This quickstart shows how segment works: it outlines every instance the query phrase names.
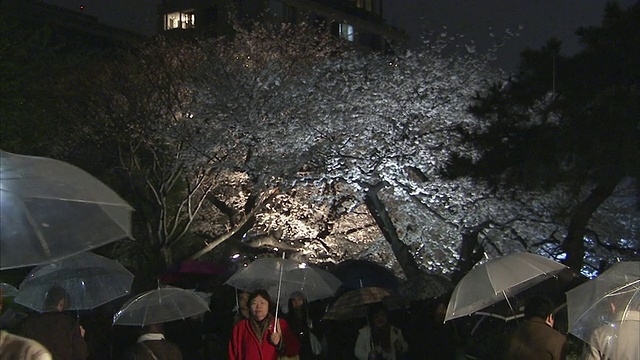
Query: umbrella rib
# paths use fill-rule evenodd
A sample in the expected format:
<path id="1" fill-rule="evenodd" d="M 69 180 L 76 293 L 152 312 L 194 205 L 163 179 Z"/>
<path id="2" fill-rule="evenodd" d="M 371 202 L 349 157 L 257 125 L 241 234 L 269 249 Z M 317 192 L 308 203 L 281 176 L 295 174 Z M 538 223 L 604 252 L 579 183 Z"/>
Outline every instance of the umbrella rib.
<path id="1" fill-rule="evenodd" d="M 619 286 L 616 288 L 608 291 L 598 300 L 594 302 L 587 308 L 578 316 L 577 317 L 573 324 L 570 324 L 570 327 L 575 324 L 579 323 L 586 314 L 598 304 L 600 303 L 600 301 L 610 296 L 615 292 L 626 287 L 640 282 L 640 278 L 630 283 Z"/>
<path id="2" fill-rule="evenodd" d="M 26 217 L 28 221 L 32 227 L 38 239 L 41 246 L 47 257 L 51 257 L 51 252 L 46 242 L 38 224 L 34 220 L 31 213 L 28 209 L 24 204 L 23 200 L 18 201 L 18 202 L 23 210 L 25 211 Z"/>
<path id="3" fill-rule="evenodd" d="M 120 207 L 124 207 L 133 210 L 131 206 L 125 203 L 111 202 L 97 200 L 79 199 L 61 197 L 43 196 L 38 196 L 32 195 L 25 198 L 31 199 L 52 200 L 64 202 L 81 203 L 85 203 L 93 205 L 106 205 Z M 16 194 L 12 192 L 6 191 L 14 194 Z"/>

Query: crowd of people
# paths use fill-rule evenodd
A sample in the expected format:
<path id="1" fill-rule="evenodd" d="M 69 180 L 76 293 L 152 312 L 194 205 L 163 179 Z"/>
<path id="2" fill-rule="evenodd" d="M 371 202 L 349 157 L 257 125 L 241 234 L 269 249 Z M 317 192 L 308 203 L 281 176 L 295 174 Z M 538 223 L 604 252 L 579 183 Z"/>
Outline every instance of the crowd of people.
<path id="1" fill-rule="evenodd" d="M 465 355 L 460 350 L 462 342 L 452 324 L 443 322 L 447 299 L 437 299 L 421 310 L 415 306 L 410 314 L 394 314 L 382 303 L 370 304 L 366 318 L 347 321 L 323 321 L 317 310 L 310 305 L 302 292 L 292 292 L 284 309 L 277 309 L 267 290 L 235 293 L 236 305 L 225 327 L 220 320 L 214 321 L 208 316 L 165 324 L 152 324 L 136 329 L 135 341 L 123 331 L 112 332 L 108 339 L 103 338 L 101 343 L 110 342 L 107 347 L 96 346 L 95 338 L 87 337 L 95 328 L 87 330 L 81 323 L 82 317 L 64 311 L 70 299 L 62 288 L 52 287 L 46 296 L 46 312 L 30 314 L 14 325 L 11 331 L 3 330 L 0 334 L 0 359 L 5 360 L 76 360 L 98 359 L 151 360 L 184 360 L 218 359 L 241 360 L 313 360 L 336 359 L 381 360 L 464 359 Z M 553 303 L 547 298 L 535 296 L 529 299 L 525 307 L 525 317 L 513 332 L 505 334 L 503 347 L 497 350 L 494 358 L 510 360 L 548 359 L 563 360 L 567 357 L 568 343 L 566 336 L 554 328 L 555 316 Z M 588 345 L 583 352 L 586 359 L 610 359 L 600 351 Z M 628 354 L 638 354 L 638 341 L 624 341 Z M 593 334 L 604 339 L 604 335 Z"/>

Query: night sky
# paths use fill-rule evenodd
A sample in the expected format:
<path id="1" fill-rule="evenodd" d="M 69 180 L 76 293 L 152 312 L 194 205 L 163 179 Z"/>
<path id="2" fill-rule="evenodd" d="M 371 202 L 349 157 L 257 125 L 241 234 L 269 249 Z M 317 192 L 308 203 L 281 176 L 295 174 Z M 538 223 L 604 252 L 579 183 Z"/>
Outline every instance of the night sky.
<path id="1" fill-rule="evenodd" d="M 544 45 L 549 38 L 556 37 L 563 41 L 564 54 L 570 55 L 578 51 L 580 47 L 575 31 L 581 26 L 600 25 L 606 0 L 383 0 L 384 17 L 390 24 L 405 29 L 410 35 L 412 39 L 409 45 L 414 46 L 419 43 L 420 34 L 426 29 L 439 32 L 446 26 L 449 34 L 464 34 L 469 43 L 473 41 L 479 50 L 486 48 L 495 40 L 489 35 L 493 33 L 498 37 L 508 28 L 520 34 L 515 40 L 511 40 L 499 53 L 501 66 L 510 71 L 518 64 L 519 52 L 528 47 L 536 49 Z M 94 16 L 104 23 L 145 34 L 153 33 L 156 29 L 156 19 L 155 8 L 162 0 L 44 0 L 44 2 L 66 7 L 76 10 L 82 5 L 86 14 Z M 620 4 L 626 7 L 638 0 L 619 0 Z"/>
<path id="2" fill-rule="evenodd" d="M 418 38 L 425 28 L 439 32 L 445 26 L 450 34 L 464 34 L 468 41 L 473 40 L 479 49 L 485 48 L 494 41 L 490 34 L 501 35 L 507 27 L 520 34 L 515 40 L 511 40 L 499 53 L 502 67 L 510 70 L 517 66 L 520 52 L 527 47 L 537 49 L 544 45 L 549 38 L 555 37 L 563 41 L 563 54 L 571 55 L 580 50 L 579 40 L 574 32 L 581 26 L 599 26 L 607 0 L 385 0 L 384 14 L 387 21 L 396 27 L 404 27 L 412 37 L 411 45 L 418 45 Z M 624 8 L 634 4 L 638 0 L 618 0 Z"/>

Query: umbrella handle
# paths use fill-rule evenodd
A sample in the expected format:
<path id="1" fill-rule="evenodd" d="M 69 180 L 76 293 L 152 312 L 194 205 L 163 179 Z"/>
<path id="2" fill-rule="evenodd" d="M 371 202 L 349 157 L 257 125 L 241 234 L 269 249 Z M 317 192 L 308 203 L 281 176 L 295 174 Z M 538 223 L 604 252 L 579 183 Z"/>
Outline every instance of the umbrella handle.
<path id="1" fill-rule="evenodd" d="M 283 273 L 283 265 L 285 264 L 281 264 L 279 278 L 279 282 L 278 287 L 276 304 L 275 315 L 274 328 L 273 333 L 277 332 L 278 317 L 278 313 L 280 302 L 281 288 Z M 283 252 L 282 257 L 283 261 L 285 259 L 286 253 Z"/>
<path id="2" fill-rule="evenodd" d="M 511 311 L 511 314 L 515 317 L 517 315 L 516 312 L 513 307 L 507 296 L 505 291 L 502 291 L 502 293 Z M 517 323 L 517 319 L 516 317 L 516 321 Z"/>

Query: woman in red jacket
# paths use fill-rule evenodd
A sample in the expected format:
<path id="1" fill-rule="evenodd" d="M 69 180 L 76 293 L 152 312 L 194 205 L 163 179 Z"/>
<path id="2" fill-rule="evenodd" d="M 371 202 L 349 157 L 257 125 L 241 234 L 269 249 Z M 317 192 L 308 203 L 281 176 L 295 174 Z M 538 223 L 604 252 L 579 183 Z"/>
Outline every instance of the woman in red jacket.
<path id="1" fill-rule="evenodd" d="M 279 356 L 283 356 L 292 357 L 297 355 L 299 350 L 299 343 L 296 337 L 290 330 L 287 323 L 282 319 L 278 319 L 278 326 L 274 330 L 275 319 L 270 311 L 271 305 L 271 299 L 268 293 L 264 290 L 257 290 L 250 295 L 248 302 L 250 309 L 250 318 L 241 320 L 234 326 L 232 336 L 229 343 L 229 360 L 277 360 Z"/>

